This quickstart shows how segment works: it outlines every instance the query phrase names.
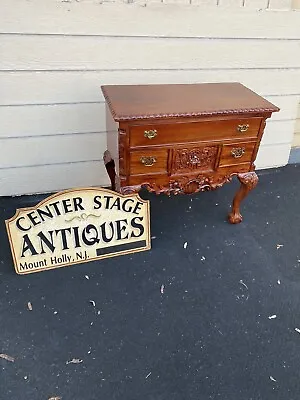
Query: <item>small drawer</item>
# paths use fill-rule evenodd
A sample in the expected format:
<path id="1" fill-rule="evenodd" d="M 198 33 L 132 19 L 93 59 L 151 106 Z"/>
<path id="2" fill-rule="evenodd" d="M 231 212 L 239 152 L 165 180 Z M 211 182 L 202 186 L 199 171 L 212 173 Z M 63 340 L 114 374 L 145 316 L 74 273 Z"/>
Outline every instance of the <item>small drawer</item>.
<path id="1" fill-rule="evenodd" d="M 165 173 L 167 172 L 168 154 L 168 149 L 149 149 L 151 150 L 139 151 L 134 151 L 130 153 L 130 175 L 142 174 Z"/>
<path id="2" fill-rule="evenodd" d="M 256 143 L 257 142 L 239 142 L 233 144 L 223 145 L 220 160 L 219 167 L 232 165 L 251 162 L 253 153 Z"/>
<path id="3" fill-rule="evenodd" d="M 210 121 L 183 122 L 165 123 L 158 123 L 151 125 L 134 125 L 130 126 L 130 147 L 149 146 L 154 145 L 195 142 L 204 141 L 228 139 L 245 139 L 257 138 L 261 122 L 261 118 L 255 117 L 253 118 L 241 118 L 224 120 Z"/>

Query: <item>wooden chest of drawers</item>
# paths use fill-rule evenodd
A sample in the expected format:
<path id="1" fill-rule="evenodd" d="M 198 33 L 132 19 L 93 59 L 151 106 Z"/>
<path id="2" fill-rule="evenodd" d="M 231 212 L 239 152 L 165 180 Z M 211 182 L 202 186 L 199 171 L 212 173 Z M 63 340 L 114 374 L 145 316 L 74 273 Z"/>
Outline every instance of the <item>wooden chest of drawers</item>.
<path id="1" fill-rule="evenodd" d="M 107 105 L 107 121 L 108 149 L 105 153 L 104 159 L 113 189 L 125 194 L 139 191 L 143 187 L 158 194 L 163 193 L 169 194 L 190 193 L 218 188 L 237 174 L 242 186 L 234 198 L 232 211 L 229 215 L 229 222 L 234 223 L 240 222 L 242 218 L 239 210 L 240 202 L 257 183 L 258 179 L 254 171 L 255 167 L 254 163 L 265 126 L 265 122 L 278 108 L 239 83 L 220 83 L 215 84 L 165 85 L 117 85 L 101 86 Z"/>

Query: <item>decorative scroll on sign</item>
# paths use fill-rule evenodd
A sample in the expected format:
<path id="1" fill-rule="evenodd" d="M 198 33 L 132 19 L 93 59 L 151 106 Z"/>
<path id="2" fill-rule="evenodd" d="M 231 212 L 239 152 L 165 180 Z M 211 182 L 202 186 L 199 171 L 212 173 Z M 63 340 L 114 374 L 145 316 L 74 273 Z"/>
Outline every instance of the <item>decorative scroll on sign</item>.
<path id="1" fill-rule="evenodd" d="M 124 254 L 150 249 L 150 230 L 149 201 L 142 200 L 138 194 L 130 195 L 124 195 L 100 188 L 84 188 L 60 192 L 45 199 L 34 207 L 19 209 L 13 217 L 6 221 L 6 225 L 15 267 L 17 274 L 26 274 Z"/>

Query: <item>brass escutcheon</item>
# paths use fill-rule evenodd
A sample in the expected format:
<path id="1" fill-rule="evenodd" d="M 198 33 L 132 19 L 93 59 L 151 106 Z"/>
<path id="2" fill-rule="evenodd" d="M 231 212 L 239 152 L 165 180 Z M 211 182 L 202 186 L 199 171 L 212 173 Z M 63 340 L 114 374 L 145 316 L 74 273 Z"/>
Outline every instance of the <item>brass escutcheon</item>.
<path id="1" fill-rule="evenodd" d="M 235 158 L 241 158 L 245 152 L 245 148 L 239 147 L 237 148 L 233 148 L 231 151 L 232 156 Z"/>
<path id="2" fill-rule="evenodd" d="M 247 131 L 249 127 L 249 124 L 242 124 L 237 126 L 237 130 L 242 133 Z"/>
<path id="3" fill-rule="evenodd" d="M 144 131 L 144 136 L 149 139 L 152 139 L 157 136 L 157 130 L 153 129 L 155 130 L 148 130 Z"/>
<path id="4" fill-rule="evenodd" d="M 145 166 L 149 167 L 153 166 L 156 161 L 157 161 L 155 157 L 150 156 L 144 157 L 144 156 L 140 158 L 141 163 Z"/>

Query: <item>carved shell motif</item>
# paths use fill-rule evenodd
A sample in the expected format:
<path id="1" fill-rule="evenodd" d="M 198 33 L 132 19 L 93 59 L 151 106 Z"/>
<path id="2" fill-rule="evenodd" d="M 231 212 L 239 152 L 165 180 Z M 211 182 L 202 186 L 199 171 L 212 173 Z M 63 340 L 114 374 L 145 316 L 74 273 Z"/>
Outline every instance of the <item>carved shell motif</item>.
<path id="1" fill-rule="evenodd" d="M 175 180 L 170 182 L 169 192 L 176 194 L 185 193 L 186 194 L 209 190 L 214 190 L 218 188 L 227 182 L 231 181 L 235 173 L 227 175 L 220 175 L 222 176 L 214 175 L 209 176 L 199 175 L 194 177 L 182 176 Z"/>
<path id="2" fill-rule="evenodd" d="M 213 170 L 217 156 L 218 148 L 217 146 L 208 146 L 206 147 L 199 147 L 191 148 L 175 149 L 174 151 L 172 171 L 173 174 L 177 173 L 181 173 L 186 171 L 199 170 Z"/>

